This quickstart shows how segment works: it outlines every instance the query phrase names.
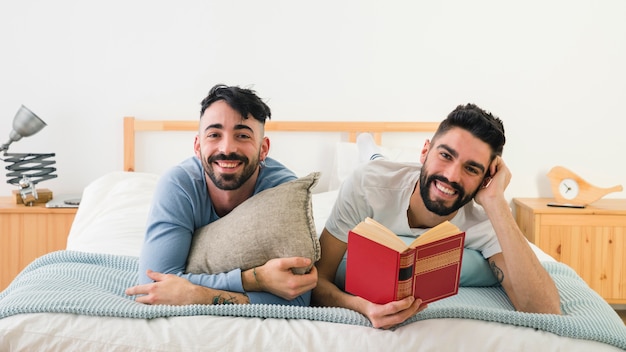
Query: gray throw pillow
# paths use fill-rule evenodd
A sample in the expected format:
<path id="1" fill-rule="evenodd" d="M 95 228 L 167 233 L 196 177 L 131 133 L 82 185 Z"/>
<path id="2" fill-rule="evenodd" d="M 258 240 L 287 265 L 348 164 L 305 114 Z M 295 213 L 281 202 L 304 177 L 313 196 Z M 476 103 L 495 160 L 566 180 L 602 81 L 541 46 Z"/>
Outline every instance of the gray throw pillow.
<path id="1" fill-rule="evenodd" d="M 230 271 L 237 268 L 244 270 L 263 265 L 270 259 L 284 257 L 306 257 L 312 259 L 312 264 L 320 259 L 320 247 L 312 212 L 311 190 L 321 176 L 318 171 L 306 176 L 260 192 L 239 205 L 228 214 L 216 221 L 197 229 L 194 234 L 185 272 L 213 274 Z M 312 265 L 304 270 L 293 270 L 297 275 L 310 271 Z"/>

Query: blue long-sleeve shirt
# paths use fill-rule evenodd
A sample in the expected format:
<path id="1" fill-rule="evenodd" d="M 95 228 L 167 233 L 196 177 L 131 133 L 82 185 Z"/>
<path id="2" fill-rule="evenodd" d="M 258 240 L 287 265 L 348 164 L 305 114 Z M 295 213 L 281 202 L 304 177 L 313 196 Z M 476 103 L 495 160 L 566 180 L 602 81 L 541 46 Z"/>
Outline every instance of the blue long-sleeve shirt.
<path id="1" fill-rule="evenodd" d="M 199 159 L 195 156 L 185 160 L 162 175 L 158 182 L 148 217 L 146 234 L 139 261 L 139 284 L 153 282 L 146 274 L 147 269 L 163 273 L 171 273 L 187 279 L 192 283 L 210 288 L 244 293 L 240 269 L 218 274 L 188 274 L 184 273 L 194 231 L 199 228 L 219 219 L 208 193 L 204 170 Z M 254 190 L 254 194 L 286 182 L 296 179 L 295 174 L 280 163 L 270 158 L 265 158 L 265 166 L 261 168 Z M 293 300 L 289 301 L 266 292 L 246 292 L 251 303 L 258 303 L 296 305 L 310 305 L 310 291 Z"/>

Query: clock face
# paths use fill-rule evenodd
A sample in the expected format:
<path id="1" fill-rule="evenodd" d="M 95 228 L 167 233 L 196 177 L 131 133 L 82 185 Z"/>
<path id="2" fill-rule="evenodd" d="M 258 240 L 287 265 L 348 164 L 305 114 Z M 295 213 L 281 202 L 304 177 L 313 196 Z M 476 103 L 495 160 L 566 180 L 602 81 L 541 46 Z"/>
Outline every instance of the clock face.
<path id="1" fill-rule="evenodd" d="M 579 186 L 577 181 L 573 179 L 569 178 L 565 178 L 560 182 L 559 187 L 559 192 L 562 197 L 569 200 L 573 199 L 578 196 L 579 190 Z"/>

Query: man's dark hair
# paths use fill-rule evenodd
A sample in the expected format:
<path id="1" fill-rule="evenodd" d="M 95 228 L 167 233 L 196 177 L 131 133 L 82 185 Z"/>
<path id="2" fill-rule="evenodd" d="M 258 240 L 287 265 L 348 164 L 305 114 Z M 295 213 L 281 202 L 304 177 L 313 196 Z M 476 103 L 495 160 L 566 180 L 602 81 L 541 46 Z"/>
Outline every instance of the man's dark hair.
<path id="1" fill-rule="evenodd" d="M 207 97 L 202 100 L 200 116 L 202 116 L 207 108 L 216 101 L 223 100 L 232 108 L 238 112 L 246 119 L 251 115 L 257 120 L 263 124 L 264 124 L 266 120 L 271 118 L 271 112 L 269 106 L 266 104 L 257 96 L 255 91 L 235 86 L 229 86 L 221 84 L 217 84 L 211 89 Z"/>
<path id="2" fill-rule="evenodd" d="M 490 145 L 492 152 L 492 160 L 496 155 L 501 156 L 503 151 L 503 147 L 505 143 L 505 136 L 503 123 L 499 118 L 473 104 L 467 104 L 465 105 L 460 105 L 449 114 L 446 119 L 442 121 L 433 137 L 433 141 L 440 135 L 450 130 L 451 128 L 458 127 L 468 131 L 477 138 Z"/>

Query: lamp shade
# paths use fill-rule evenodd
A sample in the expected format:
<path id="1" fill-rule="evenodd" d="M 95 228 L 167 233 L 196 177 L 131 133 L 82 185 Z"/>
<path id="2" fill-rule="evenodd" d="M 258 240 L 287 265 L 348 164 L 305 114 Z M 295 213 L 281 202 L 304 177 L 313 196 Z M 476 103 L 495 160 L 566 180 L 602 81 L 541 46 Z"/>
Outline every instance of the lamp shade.
<path id="1" fill-rule="evenodd" d="M 13 121 L 13 131 L 11 131 L 10 136 L 11 141 L 13 142 L 17 141 L 23 137 L 27 137 L 32 135 L 38 132 L 46 126 L 46 123 L 42 120 L 35 114 L 23 105 L 22 105 L 16 114 Z"/>
<path id="2" fill-rule="evenodd" d="M 13 121 L 13 129 L 10 133 L 8 142 L 2 146 L 1 150 L 7 150 L 10 144 L 19 140 L 23 137 L 27 137 L 39 132 L 42 128 L 46 126 L 46 123 L 26 107 L 22 105 L 16 114 Z"/>

